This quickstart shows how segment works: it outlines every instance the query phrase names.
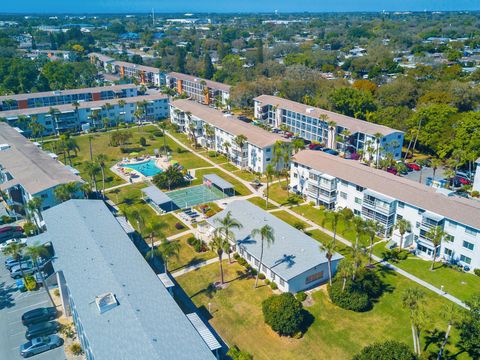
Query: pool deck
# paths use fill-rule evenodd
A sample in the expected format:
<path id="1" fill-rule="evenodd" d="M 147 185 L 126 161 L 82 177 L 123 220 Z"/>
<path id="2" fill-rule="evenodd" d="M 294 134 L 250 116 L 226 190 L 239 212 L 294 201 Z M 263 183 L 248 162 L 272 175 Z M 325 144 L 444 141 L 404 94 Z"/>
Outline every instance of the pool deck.
<path id="1" fill-rule="evenodd" d="M 171 164 L 170 163 L 165 156 L 162 156 L 158 158 L 152 157 L 147 157 L 141 160 L 135 161 L 137 160 L 131 160 L 125 161 L 123 160 L 118 162 L 109 169 L 123 179 L 128 182 L 133 183 L 138 183 L 146 181 L 144 180 L 149 180 L 153 177 L 143 175 L 142 173 L 134 169 L 129 168 L 131 172 L 137 175 L 137 177 L 131 177 L 121 169 L 124 168 L 120 165 L 127 165 L 140 164 L 152 160 L 156 160 L 154 165 L 163 171 L 168 168 Z"/>

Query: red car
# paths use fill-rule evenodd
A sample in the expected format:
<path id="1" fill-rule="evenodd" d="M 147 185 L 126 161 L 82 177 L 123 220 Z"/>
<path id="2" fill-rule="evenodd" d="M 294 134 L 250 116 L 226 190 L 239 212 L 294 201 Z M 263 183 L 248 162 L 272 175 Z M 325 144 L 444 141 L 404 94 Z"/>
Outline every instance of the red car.
<path id="1" fill-rule="evenodd" d="M 392 167 L 388 167 L 386 171 L 395 175 L 397 175 L 398 171 L 394 168 Z"/>
<path id="2" fill-rule="evenodd" d="M 420 171 L 421 170 L 421 166 L 415 163 L 406 163 L 406 166 L 411 169 L 416 171 Z"/>
<path id="3" fill-rule="evenodd" d="M 471 181 L 463 177 L 457 176 L 456 175 L 456 179 L 463 185 L 470 185 L 471 183 Z"/>

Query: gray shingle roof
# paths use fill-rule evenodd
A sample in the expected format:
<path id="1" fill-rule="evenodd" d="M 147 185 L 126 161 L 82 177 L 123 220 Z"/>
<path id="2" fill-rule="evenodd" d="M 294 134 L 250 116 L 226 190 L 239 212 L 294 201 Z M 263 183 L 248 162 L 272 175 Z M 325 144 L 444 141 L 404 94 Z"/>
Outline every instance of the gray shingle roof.
<path id="1" fill-rule="evenodd" d="M 320 264 L 326 263 L 327 259 L 324 252 L 319 249 L 320 244 L 315 240 L 276 217 L 249 202 L 245 200 L 238 200 L 232 202 L 222 211 L 207 220 L 209 224 L 214 227 L 218 227 L 218 223 L 214 220 L 223 218 L 230 211 L 233 218 L 244 226 L 240 229 L 232 229 L 237 243 L 243 247 L 252 255 L 259 260 L 260 256 L 261 244 L 260 238 L 252 238 L 250 235 L 253 229 L 260 228 L 265 225 L 273 227 L 275 240 L 268 248 L 265 244 L 264 251 L 263 263 L 278 275 L 287 281 Z M 335 253 L 332 260 L 338 260 L 342 258 L 341 254 Z"/>
<path id="2" fill-rule="evenodd" d="M 0 151 L 0 163 L 14 178 L 0 185 L 0 189 L 3 190 L 20 183 L 28 193 L 32 195 L 59 185 L 71 182 L 84 182 L 81 178 L 75 175 L 61 163 L 51 157 L 27 139 L 16 130 L 5 123 L 0 123 L 0 144 L 9 144 L 10 148 L 6 150 Z"/>
<path id="3" fill-rule="evenodd" d="M 214 356 L 192 325 L 103 202 L 92 200 L 71 200 L 44 212 L 43 216 L 47 227 L 47 233 L 55 249 L 54 266 L 56 270 L 62 270 L 81 322 L 95 358 L 105 360 L 127 360 L 174 359 L 178 360 L 205 359 L 213 360 Z M 113 293 L 118 301 L 118 306 L 101 315 L 95 303 L 95 297 L 109 292 Z"/>

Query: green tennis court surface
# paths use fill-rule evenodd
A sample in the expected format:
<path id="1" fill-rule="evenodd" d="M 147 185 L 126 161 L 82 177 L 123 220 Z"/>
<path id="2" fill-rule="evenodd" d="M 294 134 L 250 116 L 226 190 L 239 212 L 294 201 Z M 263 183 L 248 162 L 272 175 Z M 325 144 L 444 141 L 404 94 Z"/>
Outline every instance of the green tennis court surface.
<path id="1" fill-rule="evenodd" d="M 223 192 L 214 186 L 209 187 L 205 185 L 200 185 L 191 187 L 172 191 L 166 193 L 172 200 L 177 207 L 181 209 L 220 199 L 227 197 Z"/>

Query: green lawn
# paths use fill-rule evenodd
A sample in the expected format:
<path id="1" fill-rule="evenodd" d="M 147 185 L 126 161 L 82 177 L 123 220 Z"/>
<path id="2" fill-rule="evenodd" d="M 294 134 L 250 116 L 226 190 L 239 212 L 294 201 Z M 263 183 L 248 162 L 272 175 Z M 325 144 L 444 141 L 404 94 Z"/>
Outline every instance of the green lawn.
<path id="1" fill-rule="evenodd" d="M 226 170 L 231 172 L 234 171 L 239 171 L 239 168 L 234 165 L 230 163 L 225 163 L 221 165 L 220 166 Z"/>
<path id="2" fill-rule="evenodd" d="M 201 206 L 207 206 L 210 208 L 209 212 L 213 215 L 209 215 L 207 216 L 212 216 L 217 213 L 223 210 L 216 204 L 217 203 L 212 202 L 208 203 L 196 206 L 194 208 L 200 212 L 201 214 L 202 212 Z"/>
<path id="3" fill-rule="evenodd" d="M 317 229 L 318 230 L 309 231 L 308 234 L 313 238 L 323 244 L 327 243 L 333 239 L 332 237 L 322 231 Z M 350 256 L 352 253 L 352 248 L 344 244 L 339 241 L 336 241 L 336 251 L 341 254 L 345 256 Z"/>
<path id="4" fill-rule="evenodd" d="M 299 219 L 298 219 L 293 215 L 283 210 L 279 210 L 281 211 L 277 211 L 270 213 L 273 215 L 293 226 L 296 224 L 301 224 L 306 228 L 311 227 L 307 223 Z"/>
<path id="5" fill-rule="evenodd" d="M 249 198 L 248 201 L 265 210 L 267 210 L 266 207 L 266 201 L 264 198 L 258 197 L 251 197 L 253 198 Z M 277 209 L 278 207 L 269 202 L 268 206 L 268 210 Z"/>
<path id="6" fill-rule="evenodd" d="M 163 231 L 166 237 L 185 231 L 188 229 L 184 224 L 173 215 L 169 213 L 164 215 L 159 215 L 147 204 L 142 199 L 141 189 L 149 185 L 142 183 L 138 184 L 134 184 L 110 191 L 106 194 L 123 212 L 137 231 L 139 230 L 137 222 L 132 216 L 132 212 L 136 210 L 141 213 L 146 224 L 150 224 L 156 222 L 161 222 L 166 224 L 166 227 Z M 176 223 L 180 223 L 185 227 L 182 229 L 177 229 L 175 226 Z M 142 236 L 147 236 L 146 232 L 142 228 Z"/>
<path id="7" fill-rule="evenodd" d="M 222 164 L 228 162 L 228 161 L 227 157 L 221 154 L 219 154 L 218 152 L 216 156 L 209 156 L 207 150 L 207 152 L 205 155 L 208 159 L 217 164 Z"/>
<path id="8" fill-rule="evenodd" d="M 174 257 L 169 259 L 168 266 L 170 272 L 173 272 L 185 267 L 193 265 L 199 262 L 207 260 L 215 257 L 217 255 L 215 253 L 209 250 L 209 251 L 198 253 L 188 244 L 186 240 L 193 235 L 192 234 L 188 234 L 172 241 L 178 241 L 181 246 L 178 259 Z"/>
<path id="9" fill-rule="evenodd" d="M 445 267 L 440 263 L 436 263 L 434 271 L 430 271 L 431 261 L 426 261 L 412 255 L 408 259 L 399 261 L 394 263 L 398 267 L 439 288 L 443 285 L 445 291 L 464 301 L 469 299 L 475 291 L 479 292 L 480 286 L 480 277 L 473 274 L 461 272 L 451 268 Z M 379 243 L 374 248 L 374 254 L 383 258 L 383 253 L 386 251 L 385 246 L 386 243 Z"/>
<path id="10" fill-rule="evenodd" d="M 282 182 L 277 182 L 269 186 L 269 198 L 273 200 L 281 205 L 283 205 L 287 204 L 287 200 L 290 194 L 289 194 L 285 188 L 286 184 L 286 181 L 280 181 Z M 266 194 L 266 187 L 265 185 L 265 191 L 264 191 Z"/>
<path id="11" fill-rule="evenodd" d="M 258 175 L 253 173 L 246 170 L 242 170 L 235 172 L 235 175 L 247 181 L 252 182 L 259 178 L 259 177 Z M 260 180 L 263 181 L 264 181 L 264 177 L 260 177 Z"/>
<path id="12" fill-rule="evenodd" d="M 233 185 L 234 185 L 236 191 L 238 195 L 247 195 L 251 194 L 250 190 L 244 185 L 221 170 L 216 168 L 212 168 L 210 169 L 205 169 L 197 170 L 195 173 L 196 180 L 192 181 L 192 185 L 197 185 L 202 184 L 203 179 L 203 175 L 208 174 L 216 174 Z"/>
<path id="13" fill-rule="evenodd" d="M 409 313 L 401 306 L 401 296 L 406 287 L 417 287 L 414 283 L 399 275 L 385 270 L 379 270 L 384 281 L 388 285 L 388 289 L 375 305 L 372 310 L 364 313 L 356 313 L 342 309 L 332 304 L 324 290 L 313 292 L 314 305 L 305 308 L 312 314 L 314 321 L 301 339 L 294 339 L 278 336 L 264 323 L 261 308 L 261 302 L 273 293 L 266 285 L 253 290 L 254 279 L 239 278 L 243 269 L 236 263 L 228 265 L 228 261 L 224 261 L 225 279 L 228 283 L 228 288 L 218 291 L 209 291 L 209 284 L 219 280 L 219 264 L 212 264 L 176 278 L 180 285 L 203 312 L 210 308 L 211 314 L 205 314 L 211 324 L 229 345 L 237 344 L 241 349 L 253 354 L 255 360 L 272 359 L 278 360 L 303 359 L 349 359 L 366 345 L 376 341 L 391 339 L 402 341 L 413 348 L 410 326 Z M 446 330 L 446 322 L 439 317 L 440 308 L 448 301 L 433 293 L 424 290 L 427 294 L 426 300 L 428 316 L 432 321 L 431 329 Z M 455 343 L 458 339 L 458 332 L 453 328 L 451 340 Z M 428 344 L 426 352 L 436 350 L 438 345 Z M 458 351 L 454 346 L 448 344 L 448 350 L 454 353 Z M 468 358 L 462 354 L 456 358 L 460 359 Z M 427 345 L 424 336 L 422 346 Z"/>

